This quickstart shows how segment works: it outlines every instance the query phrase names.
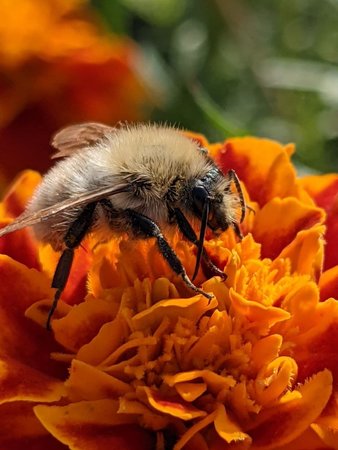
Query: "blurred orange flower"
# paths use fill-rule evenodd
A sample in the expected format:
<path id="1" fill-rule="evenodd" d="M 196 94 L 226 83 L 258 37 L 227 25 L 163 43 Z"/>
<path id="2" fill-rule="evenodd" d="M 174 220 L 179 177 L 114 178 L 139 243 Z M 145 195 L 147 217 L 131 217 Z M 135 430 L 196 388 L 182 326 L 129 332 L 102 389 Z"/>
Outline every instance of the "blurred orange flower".
<path id="1" fill-rule="evenodd" d="M 50 166 L 50 150 L 48 145 L 51 134 L 64 125 L 69 123 L 89 120 L 100 121 L 113 124 L 121 120 L 138 120 L 146 116 L 152 102 L 149 91 L 139 76 L 135 68 L 140 56 L 138 49 L 132 42 L 125 38 L 109 35 L 103 31 L 103 26 L 98 21 L 86 0 L 18 0 L 15 4 L 8 0 L 3 0 L 0 5 L 1 22 L 0 27 L 0 94 L 2 100 L 0 106 L 0 178 L 10 179 L 21 169 L 28 167 L 43 171 Z"/>
<path id="2" fill-rule="evenodd" d="M 242 228 L 245 238 L 238 243 L 231 229 L 217 237 L 209 235 L 206 246 L 212 260 L 228 275 L 225 281 L 198 273 L 197 283 L 216 296 L 209 302 L 200 295 L 192 297 L 180 280 L 170 271 L 152 243 L 129 241 L 123 238 L 98 245 L 93 235 L 86 240 L 86 251 L 79 248 L 72 277 L 52 323 L 53 334 L 43 328 L 53 293 L 49 286 L 57 256 L 50 248 L 39 245 L 26 229 L 1 239 L 0 276 L 0 442 L 2 448 L 98 450 L 109 448 L 130 449 L 220 450 L 224 448 L 262 450 L 313 450 L 337 448 L 338 418 L 338 302 L 338 265 L 322 272 L 324 254 L 330 244 L 324 245 L 326 212 L 314 204 L 310 182 L 297 179 L 290 158 L 293 147 L 255 138 L 231 139 L 222 144 L 209 144 L 203 137 L 191 134 L 192 138 L 199 139 L 223 169 L 235 168 L 242 181 L 248 202 L 256 213 L 248 212 Z M 12 187 L 0 207 L 2 226 L 21 212 L 40 178 L 35 172 L 25 172 Z M 189 274 L 194 271 L 195 255 L 192 246 L 175 235 L 171 241 Z M 84 278 L 88 272 L 88 292 L 84 294 Z M 321 185 L 328 187 L 334 177 Z"/>

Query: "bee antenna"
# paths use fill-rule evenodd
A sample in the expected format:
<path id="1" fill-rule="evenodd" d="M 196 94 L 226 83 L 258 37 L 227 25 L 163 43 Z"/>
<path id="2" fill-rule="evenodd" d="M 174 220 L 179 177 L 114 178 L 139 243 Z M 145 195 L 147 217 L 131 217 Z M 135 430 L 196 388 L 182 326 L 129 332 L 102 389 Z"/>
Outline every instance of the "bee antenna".
<path id="1" fill-rule="evenodd" d="M 210 204 L 209 201 L 209 197 L 206 197 L 203 207 L 201 221 L 200 235 L 199 236 L 198 247 L 196 261 L 194 273 L 192 277 L 193 281 L 197 275 L 200 266 L 202 254 L 203 252 L 203 247 L 205 236 L 207 225 L 209 213 L 209 208 Z"/>

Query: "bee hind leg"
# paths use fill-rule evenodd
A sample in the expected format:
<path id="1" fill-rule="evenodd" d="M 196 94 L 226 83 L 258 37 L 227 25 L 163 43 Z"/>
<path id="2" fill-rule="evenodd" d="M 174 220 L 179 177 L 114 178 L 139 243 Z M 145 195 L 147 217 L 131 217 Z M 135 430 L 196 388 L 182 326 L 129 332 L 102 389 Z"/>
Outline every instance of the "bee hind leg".
<path id="1" fill-rule="evenodd" d="M 156 238 L 158 249 L 171 268 L 177 275 L 181 276 L 185 284 L 194 291 L 201 294 L 210 300 L 213 296 L 205 292 L 201 289 L 195 286 L 189 278 L 182 263 L 181 262 L 174 251 L 166 240 L 157 224 L 149 218 L 133 210 L 127 210 L 126 212 L 133 232 L 136 237 L 151 238 Z"/>
<path id="2" fill-rule="evenodd" d="M 56 288 L 56 290 L 52 304 L 48 314 L 46 325 L 47 330 L 51 330 L 51 320 L 56 308 L 61 295 L 66 285 L 70 272 L 74 256 L 74 251 L 81 243 L 83 239 L 88 232 L 92 224 L 96 203 L 89 203 L 83 210 L 77 218 L 71 225 L 65 235 L 64 240 L 65 248 L 62 253 L 55 270 L 51 286 L 52 288 Z"/>

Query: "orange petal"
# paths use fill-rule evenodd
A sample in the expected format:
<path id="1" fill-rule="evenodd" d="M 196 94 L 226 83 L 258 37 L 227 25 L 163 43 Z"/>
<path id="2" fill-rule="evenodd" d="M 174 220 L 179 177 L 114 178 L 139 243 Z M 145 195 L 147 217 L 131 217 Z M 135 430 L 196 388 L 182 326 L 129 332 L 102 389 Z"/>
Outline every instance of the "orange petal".
<path id="1" fill-rule="evenodd" d="M 265 139 L 261 139 L 252 137 L 246 137 L 242 138 L 234 138 L 226 141 L 222 150 L 218 152 L 215 156 L 216 161 L 224 172 L 230 169 L 234 169 L 247 188 L 251 199 L 258 202 L 262 206 L 277 195 L 279 197 L 296 196 L 306 201 L 306 195 L 299 187 L 296 181 L 295 171 L 289 159 L 289 157 L 293 150 L 293 146 L 289 145 L 284 147 L 277 142 Z"/>
<path id="2" fill-rule="evenodd" d="M 191 298 L 166 300 L 163 300 L 158 302 L 149 308 L 135 315 L 131 320 L 135 330 L 142 330 L 146 328 L 153 328 L 159 325 L 165 315 L 172 320 L 176 320 L 178 316 L 182 317 L 186 317 L 193 321 L 197 321 L 205 312 L 216 307 L 217 305 L 217 301 L 214 297 L 210 301 L 200 294 Z"/>
<path id="3" fill-rule="evenodd" d="M 278 450 L 333 450 L 328 448 L 324 445 L 322 440 L 318 436 L 312 429 L 313 425 L 298 437 L 291 442 L 278 448 Z"/>
<path id="4" fill-rule="evenodd" d="M 200 410 L 189 403 L 184 401 L 177 396 L 177 398 L 165 396 L 159 392 L 149 388 L 143 387 L 145 393 L 150 406 L 164 414 L 179 418 L 182 420 L 190 420 L 195 418 L 202 417 L 206 415 L 205 411 Z"/>
<path id="5" fill-rule="evenodd" d="M 0 448 L 5 450 L 36 450 L 40 449 L 57 450 L 66 450 L 66 447 L 50 435 L 46 429 L 41 424 L 33 413 L 33 403 L 17 401 L 0 405 Z"/>
<path id="6" fill-rule="evenodd" d="M 92 366 L 78 360 L 74 359 L 71 365 L 69 378 L 64 385 L 67 389 L 68 397 L 71 401 L 88 400 L 95 400 L 107 398 L 116 398 L 128 392 L 132 389 L 130 385 L 114 377 L 107 374 Z"/>
<path id="7" fill-rule="evenodd" d="M 102 326 L 107 322 L 112 320 L 115 316 L 117 311 L 109 303 L 99 299 L 89 299 L 79 305 L 75 305 L 65 317 L 53 320 L 52 325 L 56 341 L 58 342 L 70 351 L 76 352 L 85 344 L 91 341 L 97 334 Z"/>
<path id="8" fill-rule="evenodd" d="M 25 265 L 30 268 L 41 269 L 39 260 L 38 255 L 38 247 L 37 242 L 32 235 L 31 230 L 27 229 L 23 229 L 9 234 L 4 236 L 0 238 L 0 254 L 4 254 L 9 256 L 15 260 Z M 0 221 L 0 228 L 2 228 L 11 222 L 7 221 Z"/>
<path id="9" fill-rule="evenodd" d="M 304 332 L 294 337 L 293 340 L 295 344 L 292 351 L 292 355 L 298 363 L 299 373 L 298 378 L 301 382 L 318 371 L 328 368 L 332 373 L 334 377 L 335 383 L 337 383 L 338 377 L 338 355 L 337 351 L 338 333 L 338 305 L 337 300 L 329 299 L 324 302 L 318 304 L 316 311 L 313 318 L 313 324 Z"/>
<path id="10" fill-rule="evenodd" d="M 331 268 L 322 273 L 319 280 L 320 296 L 322 301 L 327 299 L 331 297 L 338 299 L 338 265 Z"/>
<path id="11" fill-rule="evenodd" d="M 118 404 L 115 400 L 108 400 L 86 401 L 71 404 L 67 406 L 47 406 L 39 405 L 34 408 L 35 413 L 38 418 L 46 429 L 57 439 L 74 450 L 82 450 L 105 449 L 110 448 L 114 449 L 133 450 L 136 448 L 142 450 L 148 450 L 154 446 L 154 438 L 151 434 L 134 423 L 134 418 L 129 415 L 121 414 L 116 414 Z"/>
<path id="12" fill-rule="evenodd" d="M 283 341 L 283 337 L 277 334 L 273 334 L 258 340 L 253 346 L 251 354 L 251 359 L 253 366 L 256 370 L 278 357 Z"/>
<path id="13" fill-rule="evenodd" d="M 52 300 L 42 300 L 36 302 L 26 310 L 25 315 L 28 318 L 33 321 L 41 327 L 46 328 L 47 319 L 52 305 Z M 59 300 L 57 305 L 57 309 L 55 311 L 53 315 L 53 320 L 66 316 L 70 311 L 72 307 L 61 300 Z"/>
<path id="14" fill-rule="evenodd" d="M 232 304 L 237 313 L 247 318 L 248 320 L 257 324 L 257 326 L 263 329 L 270 329 L 274 325 L 279 322 L 284 321 L 290 318 L 290 313 L 280 308 L 271 306 L 265 306 L 261 304 L 256 301 L 251 301 L 246 299 L 231 288 L 230 291 L 230 297 L 232 301 Z"/>
<path id="15" fill-rule="evenodd" d="M 294 239 L 287 246 L 283 248 L 278 258 L 289 258 L 291 265 L 291 271 L 301 274 L 309 274 L 313 279 L 318 280 L 322 269 L 324 254 L 323 246 L 324 242 L 323 237 L 326 228 L 322 225 L 317 226 L 314 226 L 309 229 L 299 231 Z"/>
<path id="16" fill-rule="evenodd" d="M 3 201 L 6 212 L 8 216 L 15 217 L 19 216 L 25 209 L 29 200 L 30 200 L 36 188 L 41 181 L 41 176 L 38 172 L 27 170 L 18 175 L 18 176 L 12 184 L 9 189 Z"/>
<path id="17" fill-rule="evenodd" d="M 315 201 L 317 205 L 325 209 L 327 213 L 326 225 L 327 229 L 325 239 L 327 243 L 325 255 L 326 255 L 325 262 L 325 269 L 328 269 L 338 264 L 338 258 L 336 249 L 338 245 L 338 174 L 328 174 L 327 175 L 309 176 L 300 180 L 300 182 L 305 189 Z"/>
<path id="18" fill-rule="evenodd" d="M 332 429 L 316 424 L 312 424 L 311 428 L 313 429 L 320 438 L 330 449 L 334 450 L 338 450 L 338 429 Z"/>
<path id="19" fill-rule="evenodd" d="M 324 211 L 319 208 L 305 204 L 294 198 L 288 198 L 282 199 L 278 198 L 274 198 L 261 209 L 256 215 L 255 225 L 253 231 L 254 240 L 262 244 L 262 257 L 276 258 L 285 247 L 293 241 L 299 231 L 309 228 L 324 221 Z"/>
<path id="20" fill-rule="evenodd" d="M 326 174 L 324 175 L 311 175 L 303 177 L 299 181 L 300 183 L 315 201 L 317 205 L 323 208 L 328 211 L 333 203 L 334 199 L 337 195 L 338 191 L 338 174 Z"/>
<path id="21" fill-rule="evenodd" d="M 190 440 L 201 430 L 205 428 L 210 424 L 214 422 L 217 412 L 218 411 L 213 411 L 213 412 L 197 422 L 193 425 L 183 434 L 175 445 L 174 444 L 173 450 L 179 450 L 183 449 Z"/>
<path id="22" fill-rule="evenodd" d="M 20 400 L 40 402 L 51 402 L 58 401 L 65 392 L 64 387 L 62 382 L 44 374 L 30 367 L 10 358 L 0 358 L 0 404 Z"/>
<path id="23" fill-rule="evenodd" d="M 50 361 L 50 352 L 59 350 L 55 343 L 51 334 L 25 317 L 25 309 L 35 302 L 46 298 L 50 298 L 51 290 L 49 286 L 49 282 L 44 275 L 33 269 L 30 269 L 6 256 L 0 256 L 0 294 L 0 354 L 5 355 L 25 364 L 49 374 L 59 374 L 64 372 L 60 365 Z"/>
<path id="24" fill-rule="evenodd" d="M 197 133 L 189 131 L 183 131 L 183 134 L 192 140 L 198 143 L 198 145 L 202 148 L 206 148 L 206 150 L 209 146 L 210 145 L 208 141 L 205 137 L 204 135 Z"/>
<path id="25" fill-rule="evenodd" d="M 81 360 L 90 364 L 95 365 L 102 363 L 107 357 L 116 351 L 128 336 L 129 329 L 125 320 L 118 315 L 114 320 L 103 325 L 95 337 L 89 342 L 80 348 L 77 354 L 77 359 Z"/>
<path id="26" fill-rule="evenodd" d="M 74 259 L 65 289 L 62 294 L 62 299 L 69 304 L 77 304 L 83 301 L 87 293 L 87 289 L 86 285 L 88 273 L 91 263 L 92 257 L 90 252 L 85 249 L 86 242 L 83 247 L 76 248 Z M 44 245 L 39 247 L 39 258 L 42 269 L 49 277 L 52 280 L 58 262 L 60 258 L 60 253 L 55 252 L 49 245 Z"/>
<path id="27" fill-rule="evenodd" d="M 315 311 L 318 305 L 319 299 L 319 293 L 318 286 L 313 281 L 304 280 L 303 283 L 290 290 L 282 303 L 282 307 L 291 313 L 292 316 L 288 324 L 290 328 L 294 326 L 298 328 L 298 333 L 301 334 L 305 329 L 309 329 L 311 326 L 315 326 Z"/>
<path id="28" fill-rule="evenodd" d="M 156 431 L 165 429 L 170 422 L 169 416 L 164 416 L 163 414 L 155 412 L 153 409 L 137 400 L 130 400 L 125 397 L 119 397 L 119 406 L 118 413 L 123 414 L 128 414 L 134 417 L 138 416 L 138 420 L 144 428 Z"/>
<path id="29" fill-rule="evenodd" d="M 221 390 L 228 389 L 234 386 L 236 382 L 233 377 L 229 376 L 220 375 L 208 369 L 202 370 L 194 370 L 187 372 L 181 372 L 174 375 L 164 375 L 163 380 L 170 386 L 174 386 L 178 384 L 189 382 L 194 380 L 203 379 L 204 383 L 208 386 L 208 390 L 216 396 Z"/>
<path id="30" fill-rule="evenodd" d="M 304 432 L 319 416 L 325 407 L 330 397 L 332 390 L 332 376 L 329 370 L 325 370 L 315 375 L 299 388 L 302 397 L 281 405 L 277 408 L 272 408 L 264 410 L 257 417 L 259 425 L 250 430 L 249 433 L 253 440 L 253 444 L 251 448 L 254 450 L 274 450 L 280 446 L 291 442 Z"/>
<path id="31" fill-rule="evenodd" d="M 338 258 L 336 250 L 338 246 L 338 195 L 337 195 L 332 206 L 330 210 L 327 214 L 327 218 L 326 222 L 327 230 L 325 236 L 326 242 L 327 242 L 325 254 L 324 268 L 328 269 L 338 264 Z"/>

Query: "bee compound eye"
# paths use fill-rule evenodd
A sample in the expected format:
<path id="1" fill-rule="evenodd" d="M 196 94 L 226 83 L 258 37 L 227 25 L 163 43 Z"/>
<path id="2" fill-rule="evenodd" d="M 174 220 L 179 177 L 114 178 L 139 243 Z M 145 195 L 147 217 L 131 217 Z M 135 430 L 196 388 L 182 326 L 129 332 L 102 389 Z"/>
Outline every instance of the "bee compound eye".
<path id="1" fill-rule="evenodd" d="M 201 212 L 202 212 L 203 208 L 209 197 L 209 194 L 207 190 L 202 184 L 197 184 L 192 190 L 192 196 L 193 202 L 197 209 Z"/>

